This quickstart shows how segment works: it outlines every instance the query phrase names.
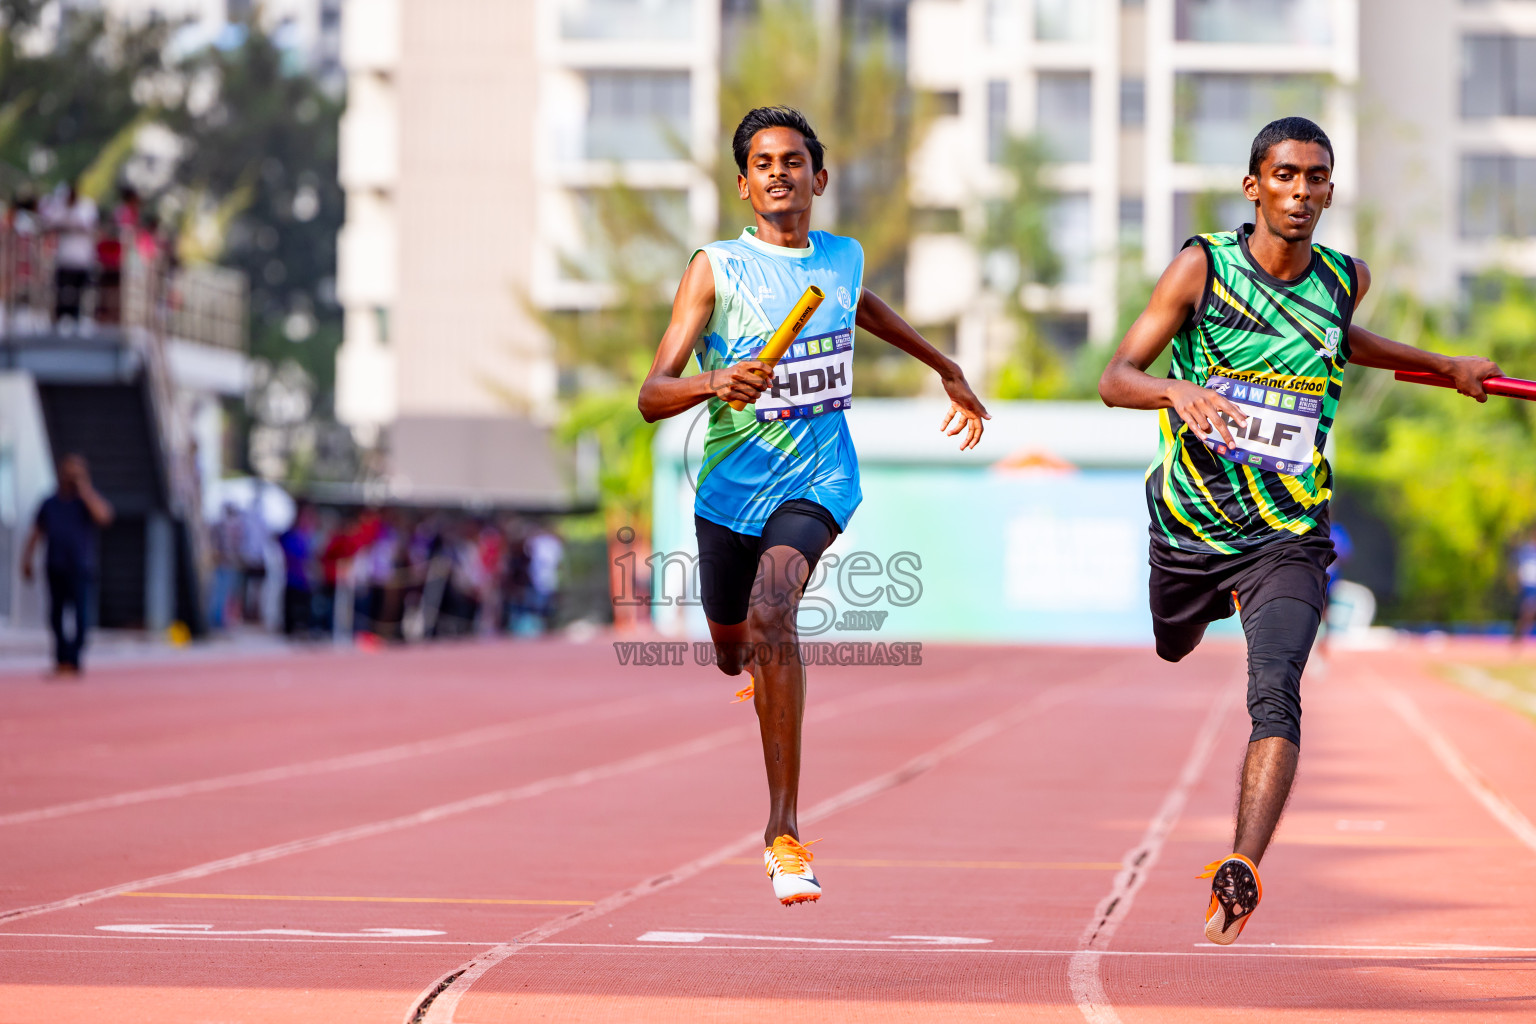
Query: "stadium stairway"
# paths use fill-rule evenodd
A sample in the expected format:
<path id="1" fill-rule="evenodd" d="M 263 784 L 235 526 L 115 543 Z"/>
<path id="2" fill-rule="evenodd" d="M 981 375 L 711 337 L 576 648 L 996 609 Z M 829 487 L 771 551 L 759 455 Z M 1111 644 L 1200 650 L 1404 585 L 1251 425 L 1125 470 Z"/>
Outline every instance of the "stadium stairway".
<path id="1" fill-rule="evenodd" d="M 186 623 L 195 634 L 203 632 L 200 572 L 201 525 L 191 460 L 174 455 L 186 447 L 178 435 L 173 399 L 156 338 L 144 331 L 109 328 L 84 337 L 48 333 L 0 339 L 0 365 L 29 372 L 34 380 L 54 460 L 75 452 L 87 458 L 94 485 L 114 506 L 116 519 L 101 536 L 97 624 L 105 628 L 163 630 L 174 621 Z"/>

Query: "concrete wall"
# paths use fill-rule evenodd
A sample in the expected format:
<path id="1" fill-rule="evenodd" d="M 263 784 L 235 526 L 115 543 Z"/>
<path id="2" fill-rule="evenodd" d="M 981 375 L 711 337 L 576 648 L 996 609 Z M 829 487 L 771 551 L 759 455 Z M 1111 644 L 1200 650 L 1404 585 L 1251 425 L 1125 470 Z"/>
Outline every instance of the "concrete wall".
<path id="1" fill-rule="evenodd" d="M 1413 291 L 1427 301 L 1441 301 L 1454 298 L 1458 274 L 1453 257 L 1456 239 L 1457 133 L 1461 42 L 1456 24 L 1456 6 L 1443 0 L 1361 0 L 1361 70 L 1360 123 L 1361 192 L 1357 206 L 1373 237 L 1362 236 L 1377 275 L 1389 270 L 1395 286 Z"/>
<path id="2" fill-rule="evenodd" d="M 397 206 L 399 290 L 388 343 L 396 353 L 398 415 L 494 415 L 549 406 L 554 397 L 554 372 L 545 341 L 526 313 L 519 292 L 530 278 L 535 211 L 536 5 L 495 0 L 440 0 L 432 4 L 403 4 L 398 92 L 400 171 Z"/>
<path id="3" fill-rule="evenodd" d="M 0 371 L 0 625 L 11 627 L 40 625 L 43 620 L 43 591 L 40 583 L 23 584 L 19 572 L 19 556 L 39 504 L 55 487 L 54 469 L 41 409 L 31 374 L 17 371 Z"/>

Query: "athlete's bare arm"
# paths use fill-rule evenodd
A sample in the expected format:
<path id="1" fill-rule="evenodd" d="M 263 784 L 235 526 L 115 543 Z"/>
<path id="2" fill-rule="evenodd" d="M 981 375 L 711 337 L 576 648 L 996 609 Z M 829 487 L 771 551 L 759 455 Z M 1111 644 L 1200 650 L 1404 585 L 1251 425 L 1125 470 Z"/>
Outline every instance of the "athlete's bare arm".
<path id="1" fill-rule="evenodd" d="M 1194 382 L 1153 377 L 1145 372 L 1171 341 L 1202 301 L 1207 273 L 1207 258 L 1202 248 L 1192 246 L 1183 250 L 1170 264 L 1157 283 L 1147 307 L 1131 327 L 1104 370 L 1099 385 L 1099 394 L 1107 406 L 1141 409 L 1172 408 L 1188 425 L 1204 434 L 1214 426 L 1228 444 L 1234 443 L 1223 414 L 1243 426 L 1248 418 L 1234 403 Z"/>
<path id="2" fill-rule="evenodd" d="M 681 281 L 674 301 L 670 323 L 663 336 L 651 368 L 639 391 L 638 406 L 644 420 L 651 422 L 675 416 L 714 396 L 726 401 L 755 403 L 771 379 L 772 370 L 762 361 L 751 360 L 685 378 L 681 375 L 694 351 L 694 344 L 712 317 L 715 295 L 712 269 L 707 256 L 701 252 L 692 260 Z"/>
<path id="3" fill-rule="evenodd" d="M 940 427 L 950 437 L 965 429 L 965 437 L 960 447 L 962 451 L 974 447 L 981 439 L 984 429 L 983 420 L 991 418 L 970 387 L 959 364 L 945 355 L 928 342 L 876 294 L 866 288 L 861 291 L 856 317 L 857 326 L 917 359 L 937 372 L 952 403 Z"/>
<path id="4" fill-rule="evenodd" d="M 1458 392 L 1485 403 L 1487 396 L 1481 382 L 1488 377 L 1501 375 L 1501 369 L 1491 360 L 1475 356 L 1455 357 L 1429 352 L 1385 338 L 1357 325 L 1352 325 L 1349 332 L 1350 362 L 1363 366 L 1394 371 L 1402 370 L 1437 373 L 1454 379 Z M 1371 282 L 1370 270 L 1363 260 L 1354 259 L 1358 282 L 1357 308 L 1369 289 Z"/>

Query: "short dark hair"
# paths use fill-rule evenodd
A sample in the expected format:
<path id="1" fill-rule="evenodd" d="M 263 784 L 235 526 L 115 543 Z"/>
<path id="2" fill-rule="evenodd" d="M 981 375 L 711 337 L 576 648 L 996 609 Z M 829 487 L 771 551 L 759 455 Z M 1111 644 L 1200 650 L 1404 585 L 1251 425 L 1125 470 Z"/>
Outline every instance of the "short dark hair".
<path id="1" fill-rule="evenodd" d="M 800 111 L 786 106 L 771 106 L 751 109 L 742 119 L 734 132 L 732 144 L 733 154 L 740 173 L 745 173 L 750 154 L 751 143 L 756 134 L 766 129 L 782 127 L 799 132 L 804 139 L 811 158 L 813 172 L 819 173 L 824 167 L 824 147 L 806 118 Z"/>
<path id="2" fill-rule="evenodd" d="M 1262 163 L 1272 147 L 1286 141 L 1294 141 L 1319 144 L 1327 150 L 1331 165 L 1335 158 L 1331 142 L 1322 128 L 1308 118 L 1297 116 L 1290 116 L 1271 121 L 1255 136 L 1251 148 L 1248 174 L 1258 177 Z"/>

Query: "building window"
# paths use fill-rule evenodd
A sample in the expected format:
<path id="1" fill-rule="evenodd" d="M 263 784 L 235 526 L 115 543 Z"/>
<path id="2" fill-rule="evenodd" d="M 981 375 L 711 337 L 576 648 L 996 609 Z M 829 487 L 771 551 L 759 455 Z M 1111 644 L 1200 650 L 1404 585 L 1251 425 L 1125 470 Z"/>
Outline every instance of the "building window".
<path id="1" fill-rule="evenodd" d="M 959 91 L 945 90 L 926 93 L 931 113 L 936 116 L 958 116 L 960 112 L 961 102 Z"/>
<path id="2" fill-rule="evenodd" d="M 1053 159 L 1064 162 L 1087 162 L 1091 157 L 1091 74 L 1076 72 L 1039 73 L 1037 80 L 1037 109 L 1036 130 Z"/>
<path id="3" fill-rule="evenodd" d="M 1463 59 L 1461 104 L 1463 116 L 1467 118 L 1512 117 L 1536 117 L 1536 37 L 1522 37 L 1503 35 L 1470 35 L 1463 38 Z"/>
<path id="4" fill-rule="evenodd" d="M 1091 40 L 1093 33 L 1093 13 L 1095 5 L 1084 0 L 1035 0 L 1034 6 L 1035 22 L 1035 39 L 1042 41 L 1081 42 Z"/>
<path id="5" fill-rule="evenodd" d="M 1185 163 L 1246 166 L 1253 138 L 1264 125 L 1279 117 L 1295 115 L 1321 119 L 1325 89 L 1321 78 L 1308 75 L 1256 75 L 1213 73 L 1180 73 L 1176 83 L 1175 159 Z"/>
<path id="6" fill-rule="evenodd" d="M 1090 278 L 1092 255 L 1091 199 L 1087 193 L 1069 193 L 1058 196 L 1051 206 L 1048 216 L 1048 230 L 1052 249 L 1060 264 L 1059 283 L 1067 285 L 1087 284 Z"/>
<path id="7" fill-rule="evenodd" d="M 683 40 L 691 37 L 694 0 L 559 0 L 561 34 L 565 39 Z"/>
<path id="8" fill-rule="evenodd" d="M 1326 46 L 1331 42 L 1329 0 L 1176 0 L 1176 38 L 1182 41 Z"/>
<path id="9" fill-rule="evenodd" d="M 1123 77 L 1120 83 L 1120 124 L 1126 127 L 1141 127 L 1145 120 L 1145 79 L 1140 77 Z"/>
<path id="10" fill-rule="evenodd" d="M 654 71 L 593 71 L 587 73 L 588 113 L 585 129 L 584 156 L 589 159 L 618 160 L 687 159 L 690 115 L 690 85 L 688 72 Z"/>
<path id="11" fill-rule="evenodd" d="M 1174 198 L 1174 234 L 1179 242 L 1198 234 L 1235 230 L 1244 224 L 1253 222 L 1255 215 L 1254 204 L 1246 200 L 1242 194 L 1234 190 L 1193 193 L 1177 193 Z"/>
<path id="12" fill-rule="evenodd" d="M 1468 240 L 1487 240 L 1497 238 L 1536 238 L 1536 158 L 1501 155 L 1474 155 L 1464 157 L 1462 162 L 1460 235 Z"/>
<path id="13" fill-rule="evenodd" d="M 999 80 L 994 80 L 987 83 L 987 154 L 989 162 L 996 164 L 1002 161 L 1005 151 L 1008 134 L 1007 125 L 1008 103 L 1008 82 Z"/>
<path id="14" fill-rule="evenodd" d="M 1138 248 L 1143 244 L 1144 230 L 1144 200 L 1140 197 L 1131 196 L 1120 198 L 1118 213 L 1119 237 L 1121 244 L 1133 248 Z"/>
<path id="15" fill-rule="evenodd" d="M 673 280 L 682 269 L 687 239 L 691 235 L 687 192 L 681 190 L 661 189 L 629 193 L 584 189 L 571 192 L 574 204 L 576 236 L 561 257 L 561 276 L 568 280 L 598 282 L 637 282 Z"/>
<path id="16" fill-rule="evenodd" d="M 912 231 L 918 234 L 960 234 L 963 229 L 961 210 L 950 207 L 917 207 L 912 210 Z"/>
<path id="17" fill-rule="evenodd" d="M 1082 314 L 1049 314 L 1038 317 L 1036 321 L 1038 329 L 1047 343 L 1061 354 L 1071 356 L 1082 348 L 1088 341 L 1088 317 Z"/>
<path id="18" fill-rule="evenodd" d="M 984 12 L 984 33 L 987 45 L 997 47 L 1005 47 L 1022 42 L 1024 36 L 1021 6 L 1021 0 L 987 0 Z"/>

